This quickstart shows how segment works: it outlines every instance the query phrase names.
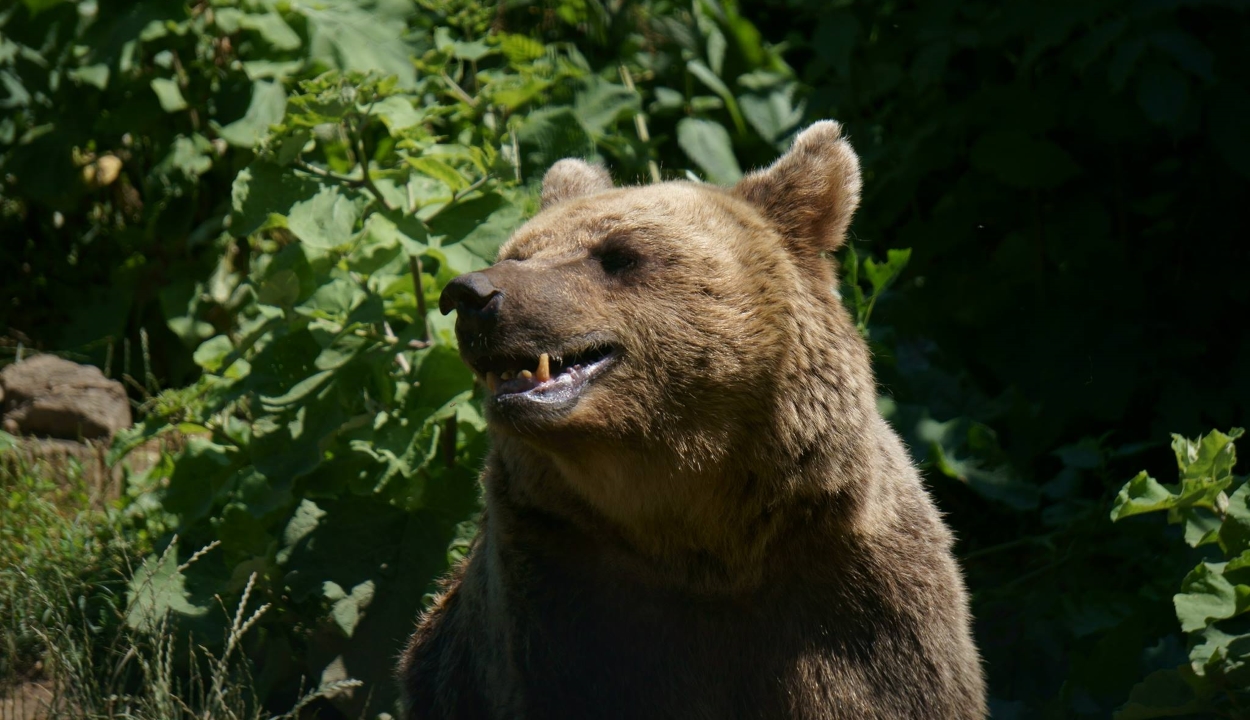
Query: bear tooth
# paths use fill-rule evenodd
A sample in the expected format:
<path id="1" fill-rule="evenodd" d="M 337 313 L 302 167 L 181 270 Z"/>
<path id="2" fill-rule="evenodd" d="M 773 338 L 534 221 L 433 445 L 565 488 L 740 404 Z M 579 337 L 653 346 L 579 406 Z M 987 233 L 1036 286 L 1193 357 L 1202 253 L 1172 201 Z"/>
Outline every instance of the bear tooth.
<path id="1" fill-rule="evenodd" d="M 501 380 L 506 381 L 510 380 L 514 377 L 514 373 L 511 371 L 506 371 L 501 374 Z"/>
<path id="2" fill-rule="evenodd" d="M 533 378 L 533 373 L 526 369 L 524 369 L 519 372 L 519 377 L 528 380 Z"/>
<path id="3" fill-rule="evenodd" d="M 493 393 L 496 391 L 499 380 L 499 377 L 493 371 L 486 373 L 486 383 L 489 390 Z"/>
<path id="4" fill-rule="evenodd" d="M 551 376 L 550 371 L 550 362 L 548 353 L 544 353 L 539 356 L 535 375 L 539 382 L 545 382 L 549 380 Z"/>

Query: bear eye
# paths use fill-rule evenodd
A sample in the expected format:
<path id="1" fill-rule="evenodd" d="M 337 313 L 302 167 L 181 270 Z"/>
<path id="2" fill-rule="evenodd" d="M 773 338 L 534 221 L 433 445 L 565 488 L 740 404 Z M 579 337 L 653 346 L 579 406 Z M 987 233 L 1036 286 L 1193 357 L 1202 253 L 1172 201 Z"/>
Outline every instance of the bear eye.
<path id="1" fill-rule="evenodd" d="M 621 275 L 637 267 L 639 259 L 636 253 L 628 247 L 616 241 L 608 241 L 598 248 L 594 255 L 607 275 Z"/>

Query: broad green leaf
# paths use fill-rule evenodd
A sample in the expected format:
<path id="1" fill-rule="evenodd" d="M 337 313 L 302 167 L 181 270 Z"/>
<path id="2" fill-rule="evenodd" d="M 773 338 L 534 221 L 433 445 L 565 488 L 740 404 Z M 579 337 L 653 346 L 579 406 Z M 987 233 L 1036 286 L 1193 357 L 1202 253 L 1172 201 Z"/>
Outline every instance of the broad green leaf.
<path id="1" fill-rule="evenodd" d="M 567 107 L 541 108 L 529 114 L 517 130 L 517 138 L 521 148 L 521 167 L 524 175 L 538 177 L 548 168 L 558 160 L 569 157 L 593 158 L 597 150 L 594 142 L 581 123 L 572 109 Z"/>
<path id="2" fill-rule="evenodd" d="M 1231 618 L 1250 607 L 1250 586 L 1232 584 L 1222 575 L 1226 564 L 1202 562 L 1182 582 L 1182 592 L 1174 596 L 1174 605 L 1183 630 L 1188 633 L 1200 630 L 1213 621 Z"/>
<path id="3" fill-rule="evenodd" d="M 233 184 L 232 191 L 232 213 L 230 230 L 234 234 L 241 236 L 249 235 L 266 226 L 274 215 L 285 216 L 291 212 L 293 206 L 315 196 L 322 187 L 309 175 L 288 170 L 269 162 L 257 161 L 240 171 Z"/>
<path id="4" fill-rule="evenodd" d="M 1118 493 L 1111 512 L 1111 519 L 1115 521 L 1129 516 L 1173 508 L 1178 504 L 1178 496 L 1146 473 L 1142 471 L 1125 485 Z"/>
<path id="5" fill-rule="evenodd" d="M 304 400 L 321 389 L 334 374 L 334 370 L 323 370 L 299 381 L 284 394 L 276 396 L 262 396 L 261 399 L 266 406 L 273 408 L 293 405 Z"/>
<path id="6" fill-rule="evenodd" d="M 285 527 L 282 534 L 282 548 L 278 556 L 278 563 L 286 562 L 293 547 L 313 533 L 327 513 L 311 500 L 304 499 L 300 503 Z"/>
<path id="7" fill-rule="evenodd" d="M 290 209 L 288 217 L 288 227 L 304 243 L 314 248 L 329 249 L 346 244 L 354 233 L 355 226 L 359 218 L 359 211 L 354 203 L 333 186 L 324 186 L 310 199 L 296 203 Z"/>
<path id="8" fill-rule="evenodd" d="M 1221 520 L 1215 513 L 1205 508 L 1197 507 L 1174 508 L 1175 519 L 1169 517 L 1171 521 L 1184 523 L 1184 536 L 1186 543 L 1193 547 L 1216 542 L 1221 526 Z"/>
<path id="9" fill-rule="evenodd" d="M 415 68 L 410 60 L 410 51 L 405 42 L 405 10 L 396 10 L 394 4 L 340 0 L 322 0 L 317 3 L 300 4 L 293 7 L 307 18 L 310 38 L 310 56 L 326 66 L 345 70 L 396 76 L 400 87 L 411 88 L 416 82 Z"/>
<path id="10" fill-rule="evenodd" d="M 205 615 L 209 608 L 194 604 L 186 587 L 186 579 L 179 565 L 177 545 L 172 545 L 161 556 L 148 556 L 129 582 L 127 592 L 126 625 L 132 629 L 154 636 L 162 624 L 162 620 L 170 613 L 193 617 Z"/>
<path id="11" fill-rule="evenodd" d="M 339 277 L 330 280 L 320 285 L 309 298 L 295 308 L 296 312 L 309 317 L 320 318 L 343 323 L 350 312 L 365 299 L 366 294 L 359 284 L 351 280 Z"/>
<path id="12" fill-rule="evenodd" d="M 1250 482 L 1243 482 L 1240 487 L 1228 497 L 1228 505 L 1224 519 L 1219 531 L 1219 538 L 1221 546 L 1227 555 L 1234 556 L 1250 550 Z"/>
<path id="13" fill-rule="evenodd" d="M 1202 436 L 1196 441 L 1189 440 L 1180 435 L 1173 435 L 1172 448 L 1176 456 L 1182 480 L 1228 479 L 1236 463 L 1235 442 L 1245 431 L 1240 428 L 1232 428 L 1227 435 L 1219 431 L 1214 431 Z"/>
<path id="14" fill-rule="evenodd" d="M 151 88 L 156 94 L 162 108 L 168 113 L 178 112 L 187 108 L 187 104 L 176 81 L 168 78 L 155 78 L 150 83 Z"/>
<path id="15" fill-rule="evenodd" d="M 270 126 L 280 123 L 285 115 L 286 107 L 286 95 L 281 84 L 273 81 L 258 81 L 253 84 L 251 100 L 248 109 L 243 117 L 219 129 L 218 134 L 233 146 L 251 148 L 269 132 Z"/>
<path id="16" fill-rule="evenodd" d="M 711 182 L 721 185 L 730 185 L 741 179 L 742 173 L 733 149 L 729 134 L 723 127 L 714 122 L 692 118 L 684 118 L 677 124 L 677 139 L 682 150 L 706 175 Z"/>
<path id="17" fill-rule="evenodd" d="M 883 263 L 878 263 L 871 258 L 866 258 L 863 263 L 865 275 L 873 287 L 874 295 L 883 291 L 898 278 L 909 261 L 911 254 L 911 248 L 904 249 L 890 249 L 887 253 L 887 261 Z"/>
<path id="18" fill-rule="evenodd" d="M 764 94 L 750 93 L 739 97 L 742 112 L 746 119 L 762 138 L 769 142 L 777 142 L 800 123 L 803 117 L 803 103 L 795 104 L 794 97 L 797 91 L 797 83 L 792 82 L 781 88 Z"/>
<path id="19" fill-rule="evenodd" d="M 186 526 L 204 517 L 210 513 L 217 493 L 223 488 L 227 480 L 234 472 L 232 466 L 237 457 L 237 452 L 230 447 L 217 444 L 203 437 L 195 436 L 188 439 L 186 448 L 176 460 L 166 488 L 162 492 L 161 499 L 164 509 L 179 516 L 179 521 Z"/>
<path id="20" fill-rule="evenodd" d="M 352 637 L 356 628 L 363 616 L 364 612 L 373 600 L 375 591 L 375 583 L 371 580 L 367 580 L 352 588 L 350 593 L 345 592 L 341 586 L 332 581 L 324 581 L 323 586 L 323 596 L 332 603 L 331 610 L 331 617 L 345 636 Z"/>
<path id="21" fill-rule="evenodd" d="M 1160 670 L 1152 673 L 1134 687 L 1126 704 L 1117 711 L 1114 716 L 1115 720 L 1147 720 L 1151 718 L 1180 717 L 1192 716 L 1205 710 L 1209 706 L 1196 693 L 1182 671 L 1172 670 Z"/>
<path id="22" fill-rule="evenodd" d="M 211 145 L 205 137 L 199 134 L 195 134 L 190 137 L 179 135 L 174 141 L 168 153 L 153 170 L 154 175 L 160 177 L 166 182 L 175 182 L 179 180 L 195 180 L 210 170 L 213 165 Z"/>
<path id="23" fill-rule="evenodd" d="M 371 107 L 372 114 L 380 118 L 393 135 L 401 131 L 419 124 L 425 120 L 425 113 L 414 107 L 410 99 L 398 96 L 393 96 L 382 99 Z"/>
<path id="24" fill-rule="evenodd" d="M 110 76 L 110 67 L 106 64 L 95 64 L 69 70 L 66 75 L 74 81 L 96 87 L 98 89 L 103 90 L 107 87 Z"/>
<path id="25" fill-rule="evenodd" d="M 279 13 L 271 11 L 260 14 L 245 13 L 240 16 L 239 23 L 242 28 L 256 31 L 274 50 L 294 50 L 299 48 L 302 42 L 298 34 L 283 19 Z"/>
<path id="26" fill-rule="evenodd" d="M 437 180 L 446 185 L 452 192 L 456 192 L 468 186 L 469 182 L 462 174 L 439 157 L 427 156 L 407 158 L 408 164 L 422 174 Z"/>
<path id="27" fill-rule="evenodd" d="M 640 110 L 640 102 L 638 94 L 623 86 L 599 80 L 588 82 L 587 87 L 575 96 L 574 111 L 582 125 L 591 136 L 600 137 L 615 123 L 619 120 L 631 117 Z"/>
<path id="28" fill-rule="evenodd" d="M 235 349 L 228 336 L 218 335 L 199 345 L 194 352 L 194 360 L 205 372 L 214 373 L 221 369 L 226 357 Z"/>

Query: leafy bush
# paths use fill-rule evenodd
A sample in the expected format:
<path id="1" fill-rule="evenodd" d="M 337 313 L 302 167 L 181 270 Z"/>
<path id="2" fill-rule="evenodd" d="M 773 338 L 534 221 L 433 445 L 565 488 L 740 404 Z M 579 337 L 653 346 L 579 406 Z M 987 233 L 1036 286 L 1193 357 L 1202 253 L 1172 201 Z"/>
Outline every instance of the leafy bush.
<path id="1" fill-rule="evenodd" d="M 1117 720 L 1185 716 L 1245 717 L 1250 701 L 1250 617 L 1245 615 L 1250 609 L 1250 482 L 1232 473 L 1237 461 L 1233 442 L 1245 432 L 1238 427 L 1226 434 L 1214 431 L 1193 441 L 1174 434 L 1172 446 L 1181 473 L 1178 485 L 1163 485 L 1143 471 L 1125 485 L 1116 498 L 1111 517 L 1113 521 L 1140 514 L 1166 511 L 1169 523 L 1183 525 L 1185 542 L 1192 547 L 1217 549 L 1187 574 L 1173 600 L 1177 619 L 1188 638 L 1189 662 L 1177 668 L 1156 671 L 1135 687 L 1126 706 L 1116 714 Z"/>
<path id="2" fill-rule="evenodd" d="M 0 12 L 0 176 L 0 261 L 16 302 L 0 306 L 0 325 L 16 340 L 74 352 L 133 382 L 146 421 L 117 445 L 115 458 L 149 435 L 186 435 L 186 448 L 134 483 L 135 510 L 162 547 L 176 529 L 185 548 L 224 543 L 186 572 L 184 585 L 169 596 L 197 637 L 218 638 L 212 595 L 234 604 L 255 571 L 255 595 L 272 604 L 246 648 L 262 669 L 256 689 L 278 711 L 295 704 L 300 679 L 362 677 L 367 687 L 335 701 L 347 712 L 390 707 L 390 660 L 431 582 L 471 537 L 477 490 L 472 478 L 485 441 L 470 378 L 458 363 L 447 320 L 428 312 L 448 278 L 489 261 L 498 241 L 533 209 L 533 184 L 554 159 L 575 154 L 606 162 L 621 181 L 699 176 L 722 183 L 771 160 L 803 121 L 832 116 L 846 125 L 865 168 L 865 198 L 844 263 L 843 296 L 873 344 L 886 413 L 922 464 L 961 541 L 996 718 L 1108 717 L 1144 675 L 1181 664 L 1186 653 L 1164 601 L 1195 559 L 1148 522 L 1109 527 L 1105 511 L 1128 472 L 1168 465 L 1167 449 L 1143 439 L 1235 423 L 1250 405 L 1245 334 L 1227 331 L 1248 300 L 1238 275 L 1250 251 L 1228 220 L 1250 181 L 1238 121 L 1248 104 L 1242 9 L 1224 2 L 971 2 L 885 3 L 540 0 L 487 6 L 458 0 L 119 2 L 27 1 Z M 151 372 L 137 372 L 140 345 L 150 346 Z"/>

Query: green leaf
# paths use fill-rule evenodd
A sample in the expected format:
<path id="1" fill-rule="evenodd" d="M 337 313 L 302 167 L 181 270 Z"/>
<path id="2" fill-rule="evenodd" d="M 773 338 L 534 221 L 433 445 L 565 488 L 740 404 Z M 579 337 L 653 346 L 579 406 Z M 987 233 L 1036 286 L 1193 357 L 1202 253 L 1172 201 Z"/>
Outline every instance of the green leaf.
<path id="1" fill-rule="evenodd" d="M 435 156 L 407 157 L 407 163 L 422 174 L 442 182 L 454 193 L 468 186 L 469 182 L 462 174 L 443 160 Z"/>
<path id="2" fill-rule="evenodd" d="M 779 141 L 802 121 L 804 111 L 802 103 L 795 104 L 794 99 L 797 89 L 797 83 L 789 83 L 784 87 L 765 94 L 750 93 L 740 97 L 741 110 L 747 120 L 763 139 L 771 143 Z"/>
<path id="3" fill-rule="evenodd" d="M 405 14 L 410 11 L 407 4 L 360 2 L 353 0 L 322 0 L 317 3 L 298 4 L 292 7 L 307 17 L 310 40 L 310 55 L 314 61 L 343 70 L 396 76 L 400 87 L 409 88 L 415 84 L 416 76 L 409 49 L 404 40 L 406 32 Z"/>
<path id="4" fill-rule="evenodd" d="M 392 135 L 423 122 L 426 116 L 420 109 L 415 108 L 409 98 L 397 96 L 390 96 L 379 101 L 372 106 L 371 114 L 380 117 Z"/>
<path id="5" fill-rule="evenodd" d="M 1177 616 L 1184 632 L 1194 632 L 1204 628 L 1213 621 L 1232 618 L 1250 607 L 1250 586 L 1232 584 L 1222 575 L 1226 564 L 1203 562 L 1187 575 L 1182 584 L 1182 592 L 1173 597 Z"/>
<path id="6" fill-rule="evenodd" d="M 324 581 L 323 586 L 323 594 L 326 599 L 331 601 L 331 618 L 347 638 L 352 636 L 363 615 L 365 610 L 373 600 L 375 591 L 375 583 L 371 580 L 367 580 L 353 587 L 350 594 L 344 591 L 342 587 L 332 581 Z"/>
<path id="7" fill-rule="evenodd" d="M 572 109 L 567 107 L 552 107 L 537 110 L 529 114 L 517 130 L 517 139 L 521 149 L 522 171 L 528 176 L 537 177 L 558 160 L 568 157 L 594 158 L 597 150 L 594 142 L 581 123 Z"/>
<path id="8" fill-rule="evenodd" d="M 235 179 L 232 189 L 232 203 L 231 232 L 244 237 L 256 232 L 269 224 L 273 215 L 282 216 L 288 215 L 294 205 L 315 196 L 322 186 L 307 175 L 295 173 L 275 164 L 258 160 L 242 170 Z"/>
<path id="9" fill-rule="evenodd" d="M 194 436 L 188 439 L 186 448 L 176 459 L 166 487 L 161 494 L 162 505 L 166 511 L 177 515 L 184 527 L 208 515 L 212 509 L 217 494 L 234 471 L 232 465 L 237 453 L 228 446 L 219 445 L 203 437 Z"/>
<path id="10" fill-rule="evenodd" d="M 282 547 L 278 555 L 278 563 L 286 562 L 290 553 L 295 546 L 315 531 L 327 513 L 311 500 L 304 499 L 300 503 L 285 527 L 282 534 Z"/>
<path id="11" fill-rule="evenodd" d="M 1234 556 L 1250 550 L 1250 482 L 1244 482 L 1239 488 L 1228 497 L 1228 505 L 1223 523 L 1219 530 L 1219 540 L 1222 548 L 1227 555 Z"/>
<path id="12" fill-rule="evenodd" d="M 623 86 L 596 79 L 588 82 L 587 87 L 576 95 L 574 103 L 574 111 L 583 127 L 593 137 L 601 137 L 619 120 L 629 118 L 640 111 L 640 100 L 638 94 Z"/>
<path id="13" fill-rule="evenodd" d="M 1114 521 L 1134 515 L 1168 509 L 1176 506 L 1178 497 L 1144 471 L 1142 471 L 1121 489 L 1116 496 L 1110 518 Z"/>
<path id="14" fill-rule="evenodd" d="M 1197 696 L 1183 671 L 1168 669 L 1153 672 L 1134 687 L 1130 694 L 1128 702 L 1115 713 L 1114 720 L 1145 720 L 1153 718 L 1192 716 L 1209 708 L 1208 704 Z"/>
<path id="15" fill-rule="evenodd" d="M 692 118 L 684 118 L 677 124 L 677 137 L 679 146 L 692 161 L 701 168 L 711 182 L 721 185 L 730 185 L 742 178 L 742 172 L 735 156 L 729 134 L 723 127 L 714 122 Z"/>
<path id="16" fill-rule="evenodd" d="M 1231 472 L 1236 463 L 1235 441 L 1245 433 L 1242 428 L 1233 428 L 1226 434 L 1219 431 L 1213 431 L 1194 441 L 1189 440 L 1180 435 L 1173 435 L 1172 448 L 1176 456 L 1182 480 L 1214 481 L 1231 480 Z"/>
<path id="17" fill-rule="evenodd" d="M 727 85 L 708 67 L 698 60 L 691 60 L 686 63 L 688 71 L 714 92 L 724 103 L 730 114 L 738 133 L 745 133 L 745 125 L 736 100 Z"/>
<path id="18" fill-rule="evenodd" d="M 865 258 L 864 263 L 864 271 L 866 276 L 873 288 L 874 295 L 882 292 L 899 277 L 910 259 L 911 253 L 911 248 L 905 249 L 890 249 L 887 253 L 887 259 L 885 263 L 878 263 L 871 258 Z"/>
<path id="19" fill-rule="evenodd" d="M 150 82 L 150 86 L 157 96 L 161 106 L 168 114 L 186 109 L 188 105 L 182 95 L 177 82 L 167 78 L 155 78 Z"/>
<path id="20" fill-rule="evenodd" d="M 222 335 L 218 335 L 199 345 L 194 352 L 193 359 L 205 372 L 214 373 L 221 369 L 225 359 L 234 349 L 229 337 Z"/>
<path id="21" fill-rule="evenodd" d="M 219 129 L 218 134 L 230 144 L 237 147 L 251 148 L 263 137 L 267 135 L 271 126 L 281 123 L 286 111 L 286 94 L 280 82 L 264 81 L 254 82 L 250 103 L 243 117 Z"/>
<path id="22" fill-rule="evenodd" d="M 302 44 L 300 37 L 285 21 L 278 12 L 271 11 L 263 14 L 242 14 L 238 21 L 241 27 L 255 31 L 275 50 L 285 51 L 298 49 Z"/>
<path id="23" fill-rule="evenodd" d="M 288 217 L 288 227 L 304 243 L 314 248 L 331 249 L 346 244 L 353 234 L 360 214 L 355 204 L 341 193 L 336 186 L 324 186 L 312 198 L 297 203 L 291 207 Z"/>
<path id="24" fill-rule="evenodd" d="M 192 603 L 190 594 L 186 588 L 186 579 L 179 565 L 177 545 L 171 545 L 161 556 L 149 556 L 128 583 L 126 621 L 128 627 L 155 637 L 164 617 L 171 613 L 192 617 L 206 615 L 208 608 Z"/>
<path id="25" fill-rule="evenodd" d="M 66 75 L 76 82 L 93 86 L 98 89 L 103 90 L 107 87 L 110 75 L 110 67 L 106 64 L 95 64 L 69 70 Z"/>

